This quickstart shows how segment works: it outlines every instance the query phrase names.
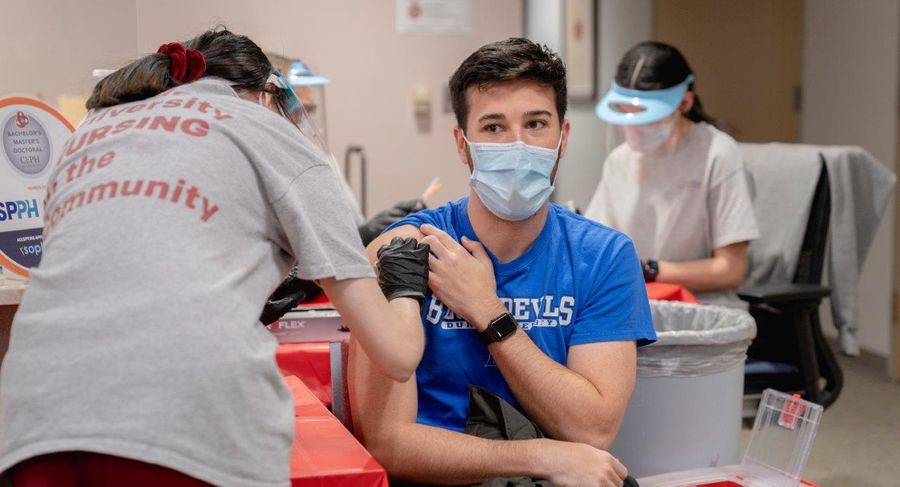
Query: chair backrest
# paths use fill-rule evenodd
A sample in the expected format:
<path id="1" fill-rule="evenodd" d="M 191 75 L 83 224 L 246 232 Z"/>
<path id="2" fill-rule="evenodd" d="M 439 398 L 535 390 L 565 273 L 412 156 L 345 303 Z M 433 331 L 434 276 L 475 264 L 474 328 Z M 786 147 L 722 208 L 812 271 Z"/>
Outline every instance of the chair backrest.
<path id="1" fill-rule="evenodd" d="M 793 282 L 800 284 L 821 284 L 827 245 L 831 208 L 831 196 L 829 176 L 824 156 L 820 152 L 821 170 L 812 200 L 809 217 L 800 251 Z"/>
<path id="2" fill-rule="evenodd" d="M 815 255 L 800 250 L 817 248 L 814 242 L 819 242 L 828 232 L 820 233 L 820 211 L 825 208 L 819 203 L 812 212 L 813 202 L 816 193 L 824 195 L 815 199 L 820 203 L 826 200 L 828 179 L 823 173 L 822 147 L 806 145 L 773 143 L 769 144 L 739 144 L 745 164 L 752 193 L 754 210 L 761 237 L 751 242 L 748 250 L 749 264 L 744 286 L 755 287 L 774 285 L 786 285 L 796 282 L 804 282 L 815 277 L 810 272 L 810 258 L 824 256 L 824 251 Z M 797 265 L 801 252 L 807 261 L 802 265 Z"/>

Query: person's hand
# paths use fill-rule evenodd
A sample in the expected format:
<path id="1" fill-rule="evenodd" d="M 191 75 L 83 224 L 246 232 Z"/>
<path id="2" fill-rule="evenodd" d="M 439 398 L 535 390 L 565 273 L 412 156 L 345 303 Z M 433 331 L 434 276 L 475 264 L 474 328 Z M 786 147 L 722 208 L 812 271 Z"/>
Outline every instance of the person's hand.
<path id="1" fill-rule="evenodd" d="M 420 230 L 425 236 L 421 241 L 430 245 L 432 255 L 429 261 L 429 286 L 441 302 L 480 331 L 484 330 L 490 321 L 507 311 L 497 296 L 495 279 L 492 262 L 482 244 L 462 237 L 462 246 L 445 232 L 431 225 L 420 226 Z"/>
<path id="2" fill-rule="evenodd" d="M 265 304 L 259 320 L 265 325 L 275 322 L 301 302 L 318 296 L 322 291 L 314 282 L 302 279 L 297 276 L 297 269 L 295 266 L 289 274 L 270 296 Z"/>
<path id="3" fill-rule="evenodd" d="M 548 440 L 547 448 L 548 452 L 544 456 L 545 468 L 548 473 L 547 478 L 555 485 L 562 487 L 576 486 L 580 487 L 584 486 L 621 487 L 628 473 L 624 465 L 609 453 L 586 444 L 564 442 Z"/>
<path id="4" fill-rule="evenodd" d="M 358 229 L 364 246 L 368 246 L 369 243 L 377 237 L 389 226 L 399 221 L 410 214 L 427 208 L 421 199 L 415 199 L 396 203 L 392 208 L 382 211 L 363 224 Z"/>
<path id="5" fill-rule="evenodd" d="M 378 261 L 376 265 L 380 287 L 389 301 L 400 297 L 412 298 L 419 301 L 420 307 L 424 304 L 425 296 L 428 286 L 429 247 L 427 243 L 419 243 L 413 238 L 394 237 L 390 243 L 379 248 L 377 252 Z"/>

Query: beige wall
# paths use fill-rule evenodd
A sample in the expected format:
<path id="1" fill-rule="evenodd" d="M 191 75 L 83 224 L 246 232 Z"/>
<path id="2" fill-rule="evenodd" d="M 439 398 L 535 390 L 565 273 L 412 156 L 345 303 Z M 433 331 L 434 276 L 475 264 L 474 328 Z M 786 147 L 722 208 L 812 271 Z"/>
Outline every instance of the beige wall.
<path id="1" fill-rule="evenodd" d="M 0 96 L 14 93 L 35 96 L 55 106 L 59 95 L 87 95 L 94 83 L 90 70 L 103 64 L 128 60 L 136 55 L 135 18 L 135 2 L 111 0 L 94 0 L 83 2 L 75 2 L 64 0 L 20 1 L 12 0 L 0 0 L 0 28 L 5 40 L 0 53 Z"/>
<path id="2" fill-rule="evenodd" d="M 450 134 L 456 120 L 443 111 L 444 88 L 451 73 L 468 54 L 487 42 L 522 34 L 522 0 L 472 1 L 472 32 L 463 34 L 397 34 L 395 27 L 395 2 L 388 0 L 278 0 L 262 3 L 231 0 L 161 1 L 133 0 L 94 0 L 79 2 L 52 0 L 33 2 L 0 0 L 0 30 L 9 41 L 0 53 L 0 95 L 16 92 L 39 95 L 54 106 L 60 94 L 87 95 L 93 85 L 91 70 L 97 67 L 117 67 L 141 53 L 152 52 L 163 42 L 183 40 L 220 23 L 257 41 L 264 49 L 300 57 L 334 82 L 327 88 L 328 130 L 331 148 L 342 164 L 347 145 L 364 145 L 369 161 L 369 213 L 388 206 L 397 200 L 417 197 L 434 176 L 440 175 L 445 185 L 433 203 L 455 199 L 467 192 L 467 171 L 457 158 Z M 428 129 L 422 129 L 413 114 L 413 88 L 421 85 L 430 91 L 432 114 Z"/>

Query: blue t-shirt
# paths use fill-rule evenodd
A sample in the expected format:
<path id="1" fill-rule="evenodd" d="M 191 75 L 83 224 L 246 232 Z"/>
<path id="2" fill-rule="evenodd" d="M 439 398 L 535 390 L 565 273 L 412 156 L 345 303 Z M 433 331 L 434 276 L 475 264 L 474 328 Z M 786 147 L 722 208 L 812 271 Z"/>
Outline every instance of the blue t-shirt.
<path id="1" fill-rule="evenodd" d="M 542 351 L 555 361 L 566 366 L 569 346 L 608 341 L 637 341 L 638 347 L 656 340 L 640 263 L 631 240 L 621 233 L 551 204 L 545 225 L 534 244 L 522 256 L 502 265 L 488 249 L 494 267 L 498 296 L 522 328 Z M 496 393 L 512 404 L 519 405 L 475 328 L 457 316 L 429 292 L 422 315 L 426 341 L 423 359 L 416 371 L 418 390 L 418 423 L 459 431 L 464 430 L 468 412 L 468 385 L 477 385 Z M 462 236 L 478 241 L 467 215 L 468 197 L 444 206 L 415 213 L 389 227 L 430 224 L 446 232 L 458 242 Z"/>

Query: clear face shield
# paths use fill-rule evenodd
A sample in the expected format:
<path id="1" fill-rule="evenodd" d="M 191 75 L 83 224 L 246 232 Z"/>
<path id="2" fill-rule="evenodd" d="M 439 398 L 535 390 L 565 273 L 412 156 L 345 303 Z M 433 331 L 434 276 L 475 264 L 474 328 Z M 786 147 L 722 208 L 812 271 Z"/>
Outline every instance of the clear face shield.
<path id="1" fill-rule="evenodd" d="M 285 106 L 281 107 L 284 111 L 283 115 L 293 123 L 309 141 L 313 143 L 328 159 L 332 157 L 325 137 L 313 114 L 321 108 L 309 99 L 304 104 L 302 96 L 296 92 L 286 78 L 280 72 L 276 71 L 270 76 L 269 81 L 284 92 L 286 99 Z"/>
<path id="2" fill-rule="evenodd" d="M 326 125 L 325 88 L 330 82 L 327 78 L 317 75 L 302 61 L 293 61 L 286 76 L 287 81 L 299 98 L 302 105 L 312 121 L 318 128 L 320 134 L 327 140 Z"/>
<path id="3" fill-rule="evenodd" d="M 292 83 L 277 71 L 269 78 L 272 83 L 284 90 L 287 97 L 285 111 L 285 116 L 296 125 L 304 136 L 320 149 L 325 160 L 327 160 L 343 184 L 344 190 L 353 208 L 357 224 L 362 223 L 364 219 L 358 203 L 344 176 L 339 169 L 335 158 L 330 150 L 323 129 L 325 120 L 324 99 L 324 83 L 313 85 Z"/>
<path id="4" fill-rule="evenodd" d="M 300 102 L 308 116 L 311 123 L 317 127 L 322 137 L 327 141 L 325 99 L 324 86 L 317 86 L 297 85 L 293 84 L 292 88 L 298 97 Z"/>

